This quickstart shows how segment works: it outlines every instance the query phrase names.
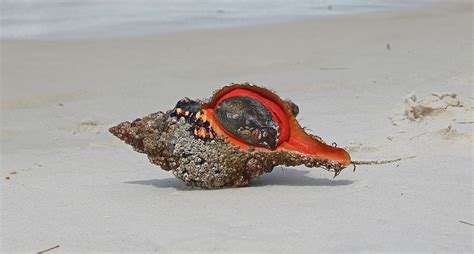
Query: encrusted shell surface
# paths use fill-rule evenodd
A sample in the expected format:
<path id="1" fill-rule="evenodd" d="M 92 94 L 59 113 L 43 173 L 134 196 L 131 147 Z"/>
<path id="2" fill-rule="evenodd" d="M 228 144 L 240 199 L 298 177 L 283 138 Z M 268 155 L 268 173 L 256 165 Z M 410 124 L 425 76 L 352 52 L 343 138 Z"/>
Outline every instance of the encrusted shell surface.
<path id="1" fill-rule="evenodd" d="M 175 108 L 166 112 L 157 112 L 131 122 L 124 122 L 109 129 L 110 132 L 132 146 L 136 151 L 147 154 L 150 161 L 165 170 L 169 171 L 189 185 L 206 188 L 236 187 L 249 185 L 251 179 L 271 171 L 277 165 L 291 166 L 304 165 L 308 167 L 322 167 L 337 174 L 350 163 L 350 157 L 343 149 L 325 145 L 319 138 L 305 133 L 294 118 L 297 108 L 296 104 L 282 101 L 278 96 L 268 90 L 259 87 L 246 84 L 234 84 L 220 89 L 209 101 L 196 101 L 186 98 L 177 103 Z M 268 111 L 268 107 L 255 102 L 252 98 L 241 98 L 237 95 L 226 99 L 221 98 L 237 88 L 252 91 L 262 95 L 283 110 L 288 123 L 283 124 L 288 128 L 285 140 L 281 138 L 281 126 L 275 122 L 275 114 Z M 253 128 L 258 128 L 260 132 L 269 131 L 265 138 L 240 134 L 237 130 L 244 125 Z M 239 109 L 238 104 L 242 104 L 239 110 L 232 110 L 234 106 Z M 278 118 L 283 118 L 280 111 Z"/>

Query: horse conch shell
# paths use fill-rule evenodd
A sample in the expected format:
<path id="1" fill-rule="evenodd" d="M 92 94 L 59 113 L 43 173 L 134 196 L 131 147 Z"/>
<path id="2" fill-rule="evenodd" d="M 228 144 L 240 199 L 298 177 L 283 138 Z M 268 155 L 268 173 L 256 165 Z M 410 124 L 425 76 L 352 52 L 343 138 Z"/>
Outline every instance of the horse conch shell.
<path id="1" fill-rule="evenodd" d="M 209 100 L 204 101 L 185 98 L 179 101 L 174 109 L 164 112 L 157 112 L 130 122 L 124 122 L 109 129 L 111 133 L 132 146 L 138 152 L 147 154 L 150 161 L 165 170 L 169 171 L 189 185 L 205 188 L 237 187 L 249 185 L 251 179 L 269 172 L 277 165 L 293 166 L 302 165 L 309 167 L 322 167 L 337 174 L 351 163 L 350 155 L 343 149 L 325 144 L 320 137 L 306 133 L 295 118 L 299 111 L 298 106 L 290 101 L 284 101 L 271 91 L 261 87 L 245 83 L 226 86 L 217 91 Z"/>

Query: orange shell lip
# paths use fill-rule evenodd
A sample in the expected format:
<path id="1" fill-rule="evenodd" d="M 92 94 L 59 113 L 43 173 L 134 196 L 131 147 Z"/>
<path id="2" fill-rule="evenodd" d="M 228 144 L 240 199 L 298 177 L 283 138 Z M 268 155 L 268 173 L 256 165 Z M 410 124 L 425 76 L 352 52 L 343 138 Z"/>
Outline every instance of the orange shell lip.
<path id="1" fill-rule="evenodd" d="M 267 89 L 251 85 L 243 84 L 234 84 L 223 88 L 214 94 L 209 103 L 203 106 L 202 110 L 203 114 L 201 117 L 205 118 L 210 124 L 212 128 L 217 135 L 224 136 L 232 143 L 238 145 L 243 149 L 247 150 L 252 146 L 257 150 L 262 151 L 283 150 L 301 153 L 323 159 L 334 161 L 345 166 L 349 165 L 351 161 L 350 155 L 343 149 L 325 144 L 314 137 L 307 134 L 297 121 L 285 102 L 274 93 Z M 217 119 L 214 111 L 217 105 L 226 99 L 236 96 L 247 96 L 257 100 L 270 111 L 273 119 L 278 124 L 278 145 L 273 149 L 252 145 L 233 135 L 227 131 Z"/>

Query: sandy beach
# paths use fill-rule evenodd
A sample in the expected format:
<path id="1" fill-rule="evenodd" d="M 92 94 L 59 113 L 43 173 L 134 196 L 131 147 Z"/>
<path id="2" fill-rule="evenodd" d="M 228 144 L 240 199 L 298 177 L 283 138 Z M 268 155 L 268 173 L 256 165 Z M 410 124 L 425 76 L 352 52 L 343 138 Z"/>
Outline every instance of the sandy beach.
<path id="1" fill-rule="evenodd" d="M 161 253 L 206 252 L 298 253 L 359 252 L 473 252 L 473 246 L 473 56 L 473 7 L 471 1 L 449 1 L 417 9 L 388 11 L 366 14 L 317 18 L 286 23 L 220 29 L 198 30 L 143 37 L 87 40 L 1 40 L 1 180 L 1 253 L 36 252 L 60 245 L 48 253 L 87 252 L 157 252 Z M 399 162 L 382 165 L 360 165 L 354 173 L 349 167 L 334 179 L 332 174 L 321 169 L 279 167 L 254 181 L 251 187 L 215 190 L 202 190 L 189 187 L 169 173 L 149 163 L 145 155 L 137 153 L 106 131 L 110 126 L 154 112 L 171 109 L 182 97 L 205 98 L 227 83 L 247 81 L 270 88 L 284 98 L 291 98 L 300 108 L 299 121 L 315 134 L 348 150 L 354 160 L 384 160 L 401 158 Z"/>

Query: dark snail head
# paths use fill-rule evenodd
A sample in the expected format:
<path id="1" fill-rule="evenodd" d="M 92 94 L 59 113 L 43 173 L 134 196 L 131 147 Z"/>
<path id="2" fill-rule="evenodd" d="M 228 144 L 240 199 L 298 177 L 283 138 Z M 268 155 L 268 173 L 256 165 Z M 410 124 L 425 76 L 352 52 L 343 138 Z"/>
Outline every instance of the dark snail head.
<path id="1" fill-rule="evenodd" d="M 187 97 L 186 97 L 177 102 L 177 103 L 171 115 L 172 116 L 179 116 L 188 117 L 194 115 L 198 112 L 199 112 L 202 106 L 199 102 L 192 100 Z"/>

